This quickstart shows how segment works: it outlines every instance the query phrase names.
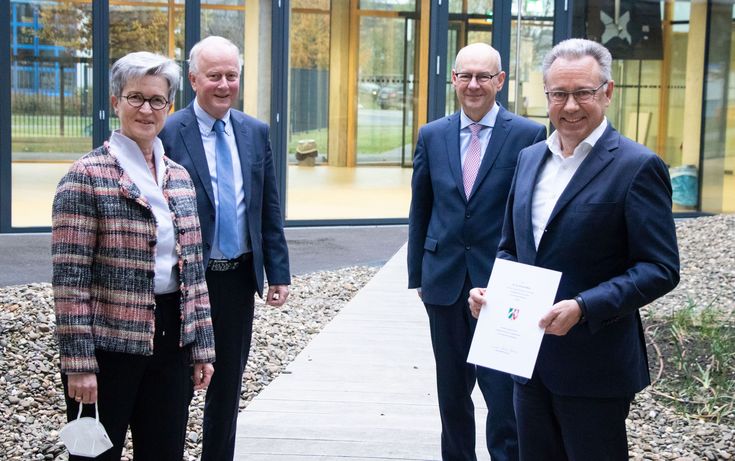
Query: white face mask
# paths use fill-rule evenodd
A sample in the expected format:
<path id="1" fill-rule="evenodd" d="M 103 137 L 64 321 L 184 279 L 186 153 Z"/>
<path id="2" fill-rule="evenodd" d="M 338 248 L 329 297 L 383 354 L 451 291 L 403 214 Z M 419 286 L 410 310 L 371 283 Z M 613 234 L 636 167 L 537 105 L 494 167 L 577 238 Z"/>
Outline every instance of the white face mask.
<path id="1" fill-rule="evenodd" d="M 95 418 L 87 417 L 81 417 L 82 408 L 82 404 L 79 405 L 79 412 L 76 420 L 69 422 L 63 426 L 59 433 L 60 438 L 68 450 L 70 454 L 75 455 L 93 458 L 110 449 L 113 445 L 108 436 L 104 427 L 100 422 L 97 404 L 95 402 Z"/>

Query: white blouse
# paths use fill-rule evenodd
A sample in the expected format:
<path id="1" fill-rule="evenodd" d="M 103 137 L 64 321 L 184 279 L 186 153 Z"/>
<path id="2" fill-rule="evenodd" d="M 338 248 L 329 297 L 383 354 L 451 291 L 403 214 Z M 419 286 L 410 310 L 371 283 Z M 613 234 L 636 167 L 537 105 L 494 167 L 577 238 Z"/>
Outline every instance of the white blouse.
<path id="1" fill-rule="evenodd" d="M 151 207 L 156 222 L 157 232 L 155 250 L 155 263 L 154 294 L 162 294 L 174 292 L 179 288 L 178 273 L 177 269 L 178 259 L 176 252 L 176 242 L 173 223 L 173 214 L 163 193 L 162 186 L 165 173 L 165 165 L 163 159 L 164 148 L 159 138 L 155 138 L 153 145 L 153 154 L 156 167 L 156 181 L 154 178 L 137 143 L 116 130 L 112 133 L 109 143 L 110 152 L 116 157 L 121 166 L 131 178 Z"/>

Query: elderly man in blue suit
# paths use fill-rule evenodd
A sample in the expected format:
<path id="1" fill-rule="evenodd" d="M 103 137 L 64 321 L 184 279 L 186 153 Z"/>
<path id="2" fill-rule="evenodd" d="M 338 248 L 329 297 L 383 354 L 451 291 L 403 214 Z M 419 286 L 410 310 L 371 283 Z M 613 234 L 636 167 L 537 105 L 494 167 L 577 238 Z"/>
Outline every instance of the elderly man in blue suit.
<path id="1" fill-rule="evenodd" d="M 240 51 L 233 43 L 223 37 L 209 36 L 191 49 L 189 79 L 197 98 L 187 107 L 170 116 L 160 136 L 167 155 L 188 170 L 196 188 L 198 210 L 202 229 L 204 262 L 211 305 L 217 359 L 214 365 L 215 372 L 206 396 L 203 426 L 202 461 L 224 461 L 233 460 L 237 417 L 242 379 L 250 347 L 254 310 L 254 294 L 263 295 L 264 267 L 269 287 L 265 299 L 268 305 L 281 306 L 286 301 L 290 279 L 289 261 L 267 125 L 230 107 L 237 101 L 242 63 Z"/>
<path id="2" fill-rule="evenodd" d="M 517 441 L 512 399 L 513 384 L 510 375 L 466 363 L 466 359 L 476 323 L 468 308 L 467 300 L 470 287 L 487 284 L 498 245 L 507 196 L 519 150 L 546 138 L 546 129 L 541 125 L 510 113 L 496 103 L 496 95 L 502 89 L 505 79 L 498 52 L 487 44 L 475 43 L 461 49 L 456 57 L 452 80 L 462 110 L 428 124 L 420 129 L 414 156 L 408 250 L 409 288 L 416 288 L 426 307 L 436 365 L 438 396 L 442 428 L 441 446 L 443 460 L 475 460 L 475 420 L 471 393 L 477 381 L 489 409 L 486 426 L 487 446 L 493 461 L 517 460 Z"/>
<path id="3" fill-rule="evenodd" d="M 531 380 L 515 377 L 515 402 L 521 460 L 628 460 L 628 451 L 625 421 L 634 395 L 650 383 L 645 342 L 639 309 L 673 289 L 679 281 L 679 257 L 672 213 L 671 188 L 667 167 L 651 150 L 620 135 L 604 116 L 613 94 L 610 53 L 602 44 L 574 38 L 557 44 L 543 60 L 543 74 L 550 118 L 556 130 L 545 143 L 540 143 L 521 151 L 509 198 L 498 257 L 562 272 L 562 276 L 554 305 L 539 323 L 546 330 Z M 472 289 L 470 302 L 474 314 L 478 313 L 486 295 L 482 289 Z"/>

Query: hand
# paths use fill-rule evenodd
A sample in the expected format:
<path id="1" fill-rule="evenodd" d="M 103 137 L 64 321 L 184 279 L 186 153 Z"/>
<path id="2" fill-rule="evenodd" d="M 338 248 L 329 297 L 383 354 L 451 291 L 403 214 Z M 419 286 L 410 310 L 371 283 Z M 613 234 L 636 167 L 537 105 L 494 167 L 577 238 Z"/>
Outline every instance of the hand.
<path id="1" fill-rule="evenodd" d="M 78 403 L 83 404 L 91 404 L 96 403 L 98 397 L 97 392 L 97 381 L 95 373 L 78 373 L 76 374 L 68 374 L 68 395 Z"/>
<path id="2" fill-rule="evenodd" d="M 479 316 L 481 308 L 486 304 L 485 294 L 487 290 L 484 288 L 472 288 L 469 293 L 468 303 L 473 317 L 477 319 Z"/>
<path id="3" fill-rule="evenodd" d="M 545 333 L 560 336 L 566 335 L 570 329 L 580 321 L 582 314 L 579 304 L 573 299 L 559 301 L 553 306 L 550 312 L 545 315 L 539 322 L 539 327 L 545 329 Z"/>
<path id="4" fill-rule="evenodd" d="M 214 371 L 213 365 L 210 363 L 195 363 L 193 369 L 193 375 L 192 379 L 194 384 L 194 390 L 202 390 L 207 388 L 209 384 Z"/>
<path id="5" fill-rule="evenodd" d="M 266 304 L 276 307 L 280 307 L 285 303 L 287 299 L 289 294 L 289 290 L 288 285 L 270 285 L 267 293 L 266 300 Z"/>

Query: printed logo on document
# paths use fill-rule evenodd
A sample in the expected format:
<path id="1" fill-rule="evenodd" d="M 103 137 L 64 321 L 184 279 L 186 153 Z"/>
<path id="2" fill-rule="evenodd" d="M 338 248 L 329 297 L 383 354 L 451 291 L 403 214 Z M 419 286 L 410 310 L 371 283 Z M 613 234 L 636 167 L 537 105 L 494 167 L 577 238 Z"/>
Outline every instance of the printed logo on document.
<path id="1" fill-rule="evenodd" d="M 517 308 L 510 307 L 508 310 L 507 318 L 512 320 L 516 320 L 519 314 L 519 309 Z"/>

